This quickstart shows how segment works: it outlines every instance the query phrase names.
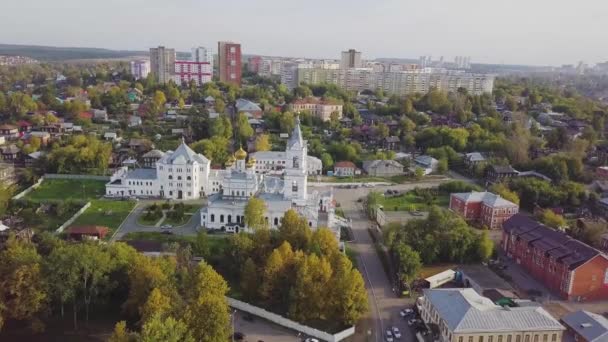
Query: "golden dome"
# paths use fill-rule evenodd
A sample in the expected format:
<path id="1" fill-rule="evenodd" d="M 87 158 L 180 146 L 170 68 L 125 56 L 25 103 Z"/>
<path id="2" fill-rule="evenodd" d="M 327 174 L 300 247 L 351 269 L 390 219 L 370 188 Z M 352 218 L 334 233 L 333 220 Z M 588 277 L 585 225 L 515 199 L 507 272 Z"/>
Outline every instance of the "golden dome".
<path id="1" fill-rule="evenodd" d="M 247 156 L 247 152 L 242 149 L 242 147 L 237 151 L 235 152 L 234 156 L 239 160 L 244 160 Z"/>
<path id="2" fill-rule="evenodd" d="M 254 166 L 256 161 L 255 158 L 251 157 L 250 157 L 246 165 L 249 169 L 250 168 Z"/>
<path id="3" fill-rule="evenodd" d="M 225 163 L 225 167 L 226 166 L 228 167 L 233 165 L 235 161 L 235 159 L 232 155 Z"/>

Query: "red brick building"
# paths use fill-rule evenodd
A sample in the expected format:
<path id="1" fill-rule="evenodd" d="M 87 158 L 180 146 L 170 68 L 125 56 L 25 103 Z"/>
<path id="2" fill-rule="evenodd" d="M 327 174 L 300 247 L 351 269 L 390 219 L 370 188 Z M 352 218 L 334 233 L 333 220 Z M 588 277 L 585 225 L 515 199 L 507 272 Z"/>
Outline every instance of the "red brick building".
<path id="1" fill-rule="evenodd" d="M 219 70 L 219 79 L 221 82 L 232 83 L 240 86 L 241 82 L 242 74 L 241 45 L 237 43 L 227 42 L 218 42 L 218 54 L 219 58 L 218 62 Z"/>
<path id="2" fill-rule="evenodd" d="M 518 213 L 519 206 L 495 194 L 488 192 L 471 192 L 469 193 L 455 193 L 451 194 L 449 208 L 456 213 L 468 221 L 472 221 L 492 229 L 500 229 L 503 223 L 512 216 Z"/>
<path id="3" fill-rule="evenodd" d="M 561 231 L 557 231 L 545 226 L 522 214 L 516 214 L 503 224 L 503 233 L 501 245 L 506 254 L 525 269 L 531 276 L 544 284 L 547 288 L 566 299 L 580 301 L 608 299 L 608 256 L 594 248 L 570 237 Z"/>

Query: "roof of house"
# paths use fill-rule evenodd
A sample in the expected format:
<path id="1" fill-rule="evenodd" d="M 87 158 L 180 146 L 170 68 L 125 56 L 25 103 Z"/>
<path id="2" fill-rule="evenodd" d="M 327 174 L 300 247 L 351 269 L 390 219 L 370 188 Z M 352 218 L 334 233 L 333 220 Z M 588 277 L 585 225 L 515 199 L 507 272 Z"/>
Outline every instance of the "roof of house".
<path id="1" fill-rule="evenodd" d="M 369 160 L 363 162 L 363 168 L 367 173 L 367 171 L 378 167 L 382 165 L 386 167 L 391 167 L 398 168 L 402 170 L 403 170 L 404 166 L 400 163 L 394 160 Z"/>
<path id="2" fill-rule="evenodd" d="M 353 162 L 349 161 L 339 161 L 334 164 L 334 168 L 356 168 L 356 166 Z"/>
<path id="3" fill-rule="evenodd" d="M 82 226 L 73 226 L 68 228 L 68 233 L 70 234 L 93 235 L 98 235 L 102 236 L 106 235 L 109 231 L 109 228 L 104 226 L 88 225 L 84 225 Z"/>
<path id="4" fill-rule="evenodd" d="M 399 143 L 400 141 L 399 137 L 395 136 L 389 136 L 385 138 L 386 142 L 391 143 Z"/>
<path id="5" fill-rule="evenodd" d="M 128 179 L 149 180 L 153 180 L 157 179 L 157 170 L 153 168 L 137 168 L 139 169 L 134 169 L 127 174 L 126 177 Z"/>
<path id="6" fill-rule="evenodd" d="M 539 306 L 516 307 L 512 308 L 498 306 L 489 299 L 480 295 L 472 288 L 464 289 L 432 289 L 424 291 L 425 300 L 429 300 L 453 333 L 509 332 L 514 331 L 561 331 L 566 329 L 545 310 Z"/>
<path id="7" fill-rule="evenodd" d="M 511 165 L 505 165 L 507 166 L 501 165 L 490 165 L 491 169 L 496 173 L 518 173 L 518 171 L 514 169 Z"/>
<path id="8" fill-rule="evenodd" d="M 579 335 L 589 342 L 603 342 L 608 341 L 608 319 L 598 314 L 597 314 L 583 310 L 579 310 L 568 314 L 562 317 L 562 321 Z"/>
<path id="9" fill-rule="evenodd" d="M 473 162 L 485 161 L 486 159 L 481 153 L 477 152 L 471 152 L 473 153 L 467 153 L 465 156 L 468 161 Z"/>
<path id="10" fill-rule="evenodd" d="M 15 154 L 20 152 L 20 148 L 13 144 L 10 145 L 2 147 L 0 147 L 1 152 L 4 154 Z"/>
<path id="11" fill-rule="evenodd" d="M 240 98 L 236 100 L 236 104 L 235 105 L 238 111 L 243 111 L 245 112 L 250 111 L 248 112 L 254 111 L 252 112 L 262 111 L 262 109 L 256 104 L 248 100 Z"/>
<path id="12" fill-rule="evenodd" d="M 427 155 L 420 155 L 415 158 L 415 162 L 421 164 L 427 165 L 429 166 L 433 163 L 434 163 L 438 162 L 437 159 Z"/>
<path id="13" fill-rule="evenodd" d="M 600 251 L 578 240 L 574 239 L 562 232 L 548 227 L 523 214 L 516 214 L 503 223 L 503 231 L 509 234 L 514 234 L 536 248 L 544 251 L 559 262 L 565 265 L 571 270 L 575 269 L 598 255 L 602 255 Z"/>
<path id="14" fill-rule="evenodd" d="M 474 192 L 462 193 L 452 193 L 451 195 L 464 201 L 465 202 L 481 202 L 488 206 L 495 208 L 498 207 L 518 207 L 518 205 L 505 199 L 500 196 L 490 192 L 480 192 L 472 191 Z"/>
<path id="15" fill-rule="evenodd" d="M 195 153 L 187 144 L 182 138 L 182 142 L 178 148 L 174 151 L 167 151 L 164 155 L 159 161 L 160 163 L 165 164 L 191 164 L 195 162 L 203 164 L 211 163 L 204 155 Z"/>
<path id="16" fill-rule="evenodd" d="M 161 158 L 163 155 L 164 157 L 164 152 L 163 152 L 159 150 L 155 149 L 146 153 L 141 157 L 146 158 Z"/>
<path id="17" fill-rule="evenodd" d="M 2 124 L 4 125 L 0 125 L 0 130 L 13 130 L 18 128 L 18 127 L 13 125 L 7 124 Z"/>

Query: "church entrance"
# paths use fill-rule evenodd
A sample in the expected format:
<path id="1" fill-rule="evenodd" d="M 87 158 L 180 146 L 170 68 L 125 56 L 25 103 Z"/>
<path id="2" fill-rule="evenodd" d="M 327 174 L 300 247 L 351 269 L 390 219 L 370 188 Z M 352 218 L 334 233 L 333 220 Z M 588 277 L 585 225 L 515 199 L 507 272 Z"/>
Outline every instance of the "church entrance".
<path id="1" fill-rule="evenodd" d="M 178 192 L 178 196 L 177 199 L 183 199 L 183 191 L 179 190 Z"/>

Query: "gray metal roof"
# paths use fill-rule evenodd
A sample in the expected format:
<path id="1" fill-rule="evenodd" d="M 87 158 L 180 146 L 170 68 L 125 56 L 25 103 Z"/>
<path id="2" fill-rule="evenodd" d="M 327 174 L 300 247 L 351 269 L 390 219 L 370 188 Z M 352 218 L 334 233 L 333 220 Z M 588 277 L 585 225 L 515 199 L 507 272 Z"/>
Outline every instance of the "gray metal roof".
<path id="1" fill-rule="evenodd" d="M 301 131 L 300 126 L 300 122 L 299 118 L 296 118 L 296 123 L 293 131 L 290 138 L 289 139 L 287 145 L 288 149 L 297 148 L 302 148 L 304 145 L 304 140 L 303 140 Z"/>
<path id="2" fill-rule="evenodd" d="M 608 342 L 608 319 L 600 315 L 588 311 L 580 310 L 566 315 L 562 317 L 562 321 L 587 341 L 592 342 Z"/>
<path id="3" fill-rule="evenodd" d="M 145 169 L 139 168 L 131 171 L 127 174 L 126 178 L 128 179 L 149 180 L 156 180 L 157 178 L 157 170 L 155 169 Z"/>
<path id="4" fill-rule="evenodd" d="M 488 298 L 481 296 L 474 290 L 470 288 L 464 289 L 440 289 L 424 290 L 425 300 L 429 300 L 450 329 L 455 333 L 507 332 L 512 331 L 548 331 L 553 330 L 560 331 L 566 329 L 545 310 L 539 306 L 506 308 L 496 305 Z"/>
<path id="5" fill-rule="evenodd" d="M 174 152 L 168 151 L 165 154 L 159 161 L 162 164 L 192 164 L 193 162 L 197 162 L 203 164 L 209 163 L 209 161 L 206 157 L 201 154 L 198 154 L 188 147 L 186 143 L 182 139 L 182 142 L 178 148 Z"/>

